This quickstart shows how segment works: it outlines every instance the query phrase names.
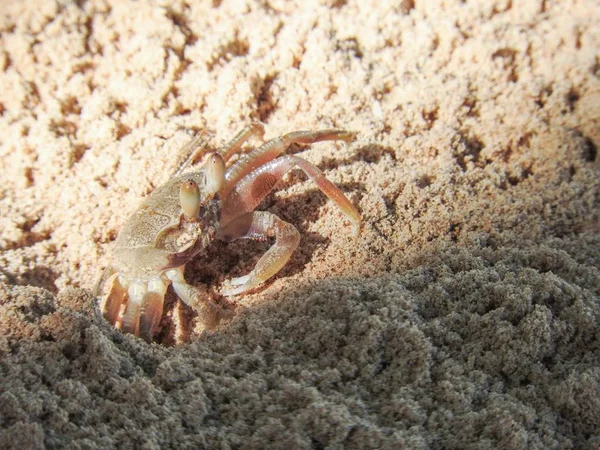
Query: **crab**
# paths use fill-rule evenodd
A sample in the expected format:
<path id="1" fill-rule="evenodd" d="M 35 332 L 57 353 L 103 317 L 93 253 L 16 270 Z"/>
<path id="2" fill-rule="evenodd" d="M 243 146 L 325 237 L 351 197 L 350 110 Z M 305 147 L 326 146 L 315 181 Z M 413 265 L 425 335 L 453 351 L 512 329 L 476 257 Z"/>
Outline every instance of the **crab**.
<path id="1" fill-rule="evenodd" d="M 338 128 L 315 131 L 295 131 L 267 141 L 258 147 L 242 155 L 232 164 L 231 159 L 252 138 L 264 138 L 264 125 L 257 122 L 248 125 L 225 146 L 210 153 L 208 133 L 199 133 L 181 151 L 188 156 L 170 180 L 152 192 L 125 223 L 116 240 L 111 263 L 100 278 L 95 289 L 103 316 L 109 323 L 127 333 L 131 333 L 151 342 L 161 319 L 166 290 L 170 284 L 179 299 L 197 311 L 206 329 L 213 329 L 234 303 L 226 299 L 253 291 L 283 268 L 299 244 L 300 234 L 294 226 L 268 211 L 254 211 L 289 170 L 299 168 L 336 204 L 353 226 L 354 236 L 360 231 L 360 214 L 339 188 L 326 178 L 316 166 L 301 157 L 283 153 L 292 144 L 307 145 L 322 141 L 352 141 L 355 134 Z M 230 242 L 241 238 L 260 240 L 275 238 L 275 242 L 258 261 L 250 273 L 224 283 L 219 296 L 187 283 L 184 277 L 184 265 L 205 250 L 217 239 Z M 201 156 L 205 162 L 200 170 L 184 173 Z"/>

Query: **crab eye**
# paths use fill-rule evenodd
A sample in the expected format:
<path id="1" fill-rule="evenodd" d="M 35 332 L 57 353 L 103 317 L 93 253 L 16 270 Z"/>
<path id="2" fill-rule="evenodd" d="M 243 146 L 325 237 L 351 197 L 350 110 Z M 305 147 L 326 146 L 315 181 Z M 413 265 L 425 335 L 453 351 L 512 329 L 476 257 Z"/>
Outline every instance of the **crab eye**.
<path id="1" fill-rule="evenodd" d="M 205 165 L 205 179 L 204 181 L 206 190 L 209 195 L 213 195 L 223 188 L 225 180 L 225 173 L 226 169 L 225 162 L 222 156 L 218 153 L 214 153 L 209 156 Z"/>
<path id="2" fill-rule="evenodd" d="M 189 180 L 183 181 L 180 187 L 180 202 L 181 208 L 186 217 L 191 218 L 197 218 L 200 206 L 199 204 L 200 200 L 200 191 L 198 186 L 196 182 L 190 179 Z"/>

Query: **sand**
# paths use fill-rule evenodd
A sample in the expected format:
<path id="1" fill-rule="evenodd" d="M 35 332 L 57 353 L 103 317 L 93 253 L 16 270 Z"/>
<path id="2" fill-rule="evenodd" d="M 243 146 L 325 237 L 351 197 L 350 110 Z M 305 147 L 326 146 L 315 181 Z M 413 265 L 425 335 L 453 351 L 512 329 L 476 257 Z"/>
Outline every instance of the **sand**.
<path id="1" fill-rule="evenodd" d="M 600 448 L 600 6 L 595 0 L 535 1 L 403 1 L 393 8 L 360 1 L 257 2 L 251 1 L 155 1 L 3 1 L 0 29 L 0 448 L 283 448 L 422 448 L 471 449 Z M 200 130 L 212 130 L 216 146 L 254 119 L 265 123 L 268 138 L 293 130 L 338 127 L 358 132 L 352 144 L 327 143 L 292 150 L 318 166 L 355 203 L 363 218 L 362 234 L 356 239 L 340 211 L 300 173 L 291 173 L 261 207 L 298 226 L 303 240 L 287 267 L 261 290 L 240 298 L 234 317 L 210 333 L 203 332 L 194 312 L 168 295 L 168 306 L 157 341 L 152 345 L 110 327 L 101 317 L 90 288 L 109 261 L 114 240 L 127 217 L 151 190 L 168 180 L 176 166 L 178 149 Z M 207 254 L 187 265 L 186 278 L 193 284 L 220 285 L 225 279 L 248 273 L 270 243 L 216 243 Z"/>

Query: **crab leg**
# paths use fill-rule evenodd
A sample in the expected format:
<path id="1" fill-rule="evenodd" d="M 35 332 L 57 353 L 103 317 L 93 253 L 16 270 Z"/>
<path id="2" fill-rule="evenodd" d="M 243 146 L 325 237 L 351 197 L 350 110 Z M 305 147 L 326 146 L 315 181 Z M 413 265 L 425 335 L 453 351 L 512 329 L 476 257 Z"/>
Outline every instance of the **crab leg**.
<path id="1" fill-rule="evenodd" d="M 292 132 L 280 137 L 272 139 L 265 143 L 260 147 L 249 153 L 239 161 L 234 164 L 227 170 L 225 184 L 220 193 L 221 198 L 226 198 L 229 193 L 241 179 L 253 171 L 271 161 L 284 152 L 286 148 L 293 144 L 310 144 L 323 141 L 336 140 L 341 140 L 347 142 L 351 141 L 354 137 L 354 133 L 343 130 L 333 129 L 328 130 L 312 131 L 300 131 Z"/>
<path id="2" fill-rule="evenodd" d="M 223 158 L 226 163 L 236 152 L 238 152 L 243 144 L 254 136 L 263 137 L 265 132 L 264 125 L 260 122 L 252 122 L 243 129 L 226 145 L 217 152 L 223 157 Z"/>
<path id="3" fill-rule="evenodd" d="M 197 134 L 180 150 L 180 154 L 184 155 L 183 160 L 179 165 L 173 176 L 177 176 L 183 173 L 192 163 L 200 158 L 202 154 L 208 153 L 211 149 L 207 146 L 211 137 L 210 133 L 204 131 Z M 240 148 L 243 144 L 254 136 L 263 137 L 265 132 L 263 123 L 257 122 L 252 122 L 243 129 L 227 144 L 218 151 L 226 163 Z"/>
<path id="4" fill-rule="evenodd" d="M 177 176 L 184 172 L 192 163 L 195 160 L 204 152 L 209 152 L 208 146 L 211 137 L 210 133 L 202 131 L 197 134 L 180 150 L 180 154 L 185 156 L 183 160 L 179 165 L 177 169 L 172 176 Z"/>
<path id="5" fill-rule="evenodd" d="M 118 319 L 122 305 L 126 298 L 127 294 L 127 290 L 120 282 L 117 274 L 115 273 L 109 278 L 110 288 L 109 292 L 101 305 L 102 316 L 112 325 L 114 326 Z"/>
<path id="6" fill-rule="evenodd" d="M 128 297 L 128 301 L 121 320 L 121 330 L 124 332 L 138 335 L 139 319 L 142 303 L 147 290 L 147 285 L 139 281 L 130 283 L 127 290 Z"/>
<path id="7" fill-rule="evenodd" d="M 299 234 L 292 225 L 267 212 L 252 212 L 283 176 L 294 167 L 299 167 L 316 183 L 320 190 L 333 200 L 352 223 L 356 236 L 360 227 L 360 216 L 348 198 L 311 163 L 297 156 L 285 155 L 274 160 L 255 170 L 241 180 L 224 200 L 221 213 L 221 227 L 218 232 L 218 238 L 229 241 L 241 238 L 248 238 L 261 240 L 275 236 L 276 242 L 258 262 L 256 266 L 250 274 L 230 281 L 230 285 L 239 286 L 225 291 L 221 293 L 227 296 L 241 294 L 259 285 L 278 272 L 286 264 L 299 242 Z"/>
<path id="8" fill-rule="evenodd" d="M 358 232 L 360 227 L 360 215 L 349 200 L 338 187 L 326 178 L 318 168 L 303 158 L 291 155 L 285 155 L 270 162 L 255 170 L 240 181 L 223 201 L 221 215 L 221 226 L 226 225 L 237 217 L 254 210 L 288 171 L 295 167 L 302 169 L 310 179 L 316 183 L 319 189 L 329 197 L 341 210 L 348 219 L 352 222 L 355 236 Z"/>
<path id="9" fill-rule="evenodd" d="M 148 342 L 152 342 L 152 337 L 155 330 L 160 321 L 163 311 L 163 307 L 164 299 L 168 283 L 164 281 L 159 277 L 151 279 L 148 283 L 147 290 L 142 300 L 141 310 L 139 318 L 139 335 Z"/>
<path id="10" fill-rule="evenodd" d="M 254 268 L 248 275 L 230 280 L 229 284 L 236 287 L 222 291 L 222 295 L 229 296 L 241 294 L 258 286 L 281 270 L 289 260 L 293 252 L 299 244 L 300 236 L 296 228 L 291 224 L 284 221 L 272 213 L 260 211 L 246 214 L 229 223 L 222 231 L 224 239 L 233 240 L 240 238 L 248 238 L 262 240 L 275 236 L 276 241 L 259 260 Z"/>
<path id="11" fill-rule="evenodd" d="M 198 288 L 188 284 L 184 278 L 183 272 L 184 266 L 167 271 L 166 276 L 172 281 L 172 285 L 178 297 L 185 303 L 199 313 L 201 319 L 205 327 L 210 330 L 214 328 L 222 317 L 227 315 L 220 306 L 213 301 L 209 292 L 204 292 Z"/>

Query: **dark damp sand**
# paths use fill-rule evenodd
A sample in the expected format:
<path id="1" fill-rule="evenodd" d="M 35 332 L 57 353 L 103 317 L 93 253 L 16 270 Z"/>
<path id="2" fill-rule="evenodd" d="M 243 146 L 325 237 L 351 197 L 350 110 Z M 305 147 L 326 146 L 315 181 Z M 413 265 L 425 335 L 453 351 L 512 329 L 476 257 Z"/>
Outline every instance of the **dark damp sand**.
<path id="1" fill-rule="evenodd" d="M 374 8 L 361 1 L 325 1 L 296 6 L 288 2 L 202 2 L 198 5 L 91 1 L 83 2 L 8 2 L 0 15 L 0 448 L 458 448 L 600 448 L 600 55 L 600 7 L 596 1 L 400 2 L 399 8 Z M 235 317 L 211 334 L 202 334 L 192 311 L 177 304 L 171 294 L 158 343 L 151 345 L 110 328 L 100 317 L 90 290 L 100 270 L 109 263 L 112 244 L 123 222 L 145 195 L 170 177 L 178 150 L 193 132 L 209 127 L 221 143 L 250 120 L 265 121 L 269 138 L 294 129 L 341 127 L 358 131 L 358 141 L 348 146 L 324 142 L 301 152 L 344 190 L 363 214 L 362 236 L 354 240 L 340 212 L 301 174 L 292 174 L 262 206 L 298 226 L 303 242 L 286 269 L 261 291 L 241 298 Z M 188 265 L 187 278 L 193 283 L 216 283 L 249 271 L 268 243 L 215 244 L 210 253 Z"/>

